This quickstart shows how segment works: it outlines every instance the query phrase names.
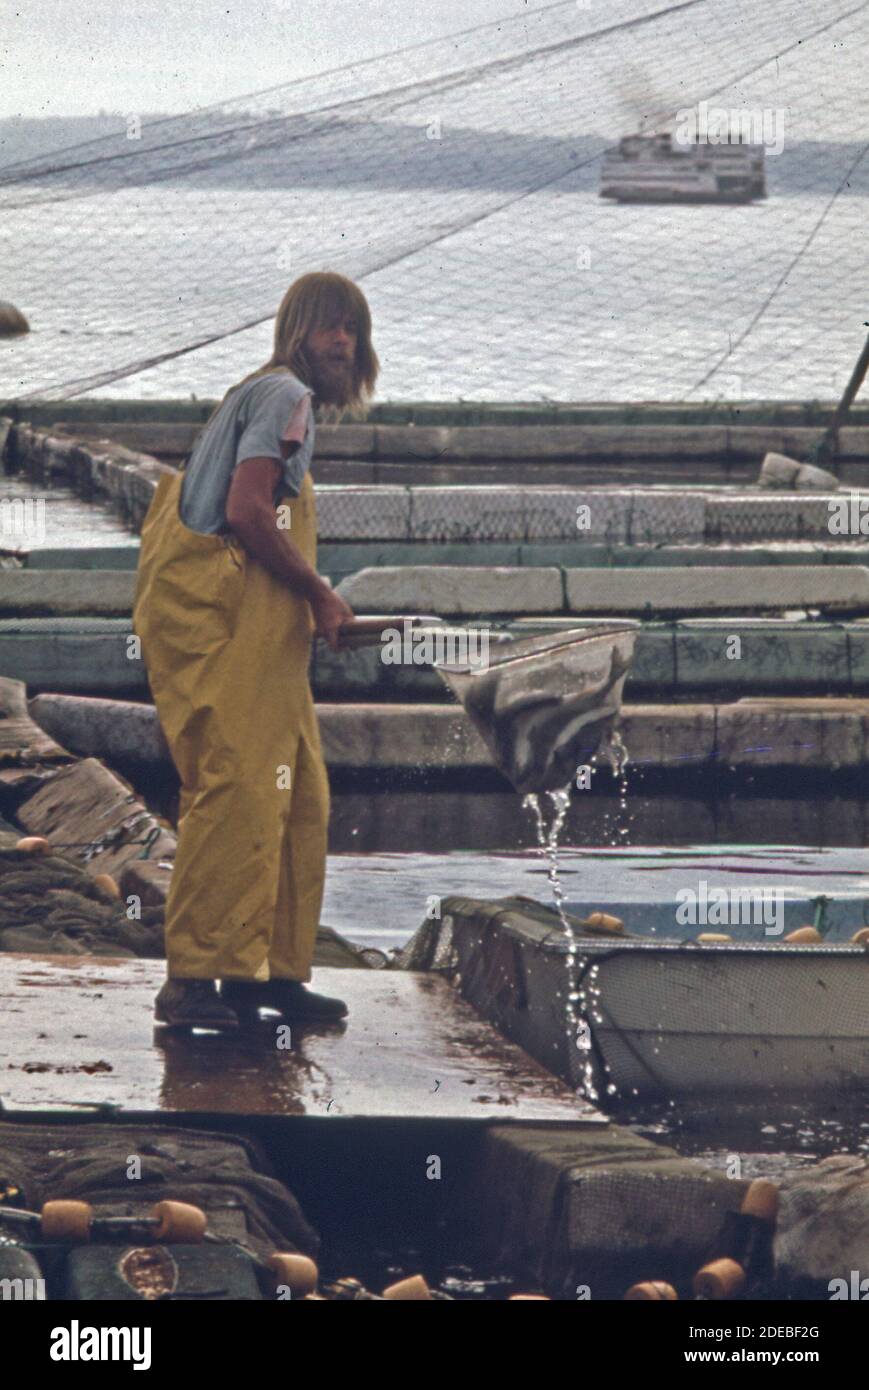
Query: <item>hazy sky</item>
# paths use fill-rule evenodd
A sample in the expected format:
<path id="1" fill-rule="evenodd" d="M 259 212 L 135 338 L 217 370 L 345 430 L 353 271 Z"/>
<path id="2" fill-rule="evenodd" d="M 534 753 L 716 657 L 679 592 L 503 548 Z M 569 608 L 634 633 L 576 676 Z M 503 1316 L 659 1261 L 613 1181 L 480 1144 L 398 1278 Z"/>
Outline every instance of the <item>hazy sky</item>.
<path id="1" fill-rule="evenodd" d="M 546 0 L 441 0 L 309 0 L 0 0 L 0 116 L 94 115 L 101 109 L 120 112 L 179 112 L 428 39 L 440 37 L 471 26 L 548 7 Z"/>

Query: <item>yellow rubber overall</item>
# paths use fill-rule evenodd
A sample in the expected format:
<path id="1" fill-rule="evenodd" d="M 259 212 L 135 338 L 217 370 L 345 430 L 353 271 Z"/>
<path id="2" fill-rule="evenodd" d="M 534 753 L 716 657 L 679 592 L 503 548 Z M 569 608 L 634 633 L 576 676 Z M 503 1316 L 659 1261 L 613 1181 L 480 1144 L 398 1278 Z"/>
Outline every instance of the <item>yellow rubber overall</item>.
<path id="1" fill-rule="evenodd" d="M 193 532 L 181 522 L 178 510 L 182 475 L 162 478 L 143 526 L 133 625 L 139 637 L 158 716 L 181 780 L 178 847 L 166 909 L 165 930 L 169 975 L 174 978 L 309 979 L 324 886 L 330 794 L 308 673 L 313 624 L 309 604 L 271 576 L 233 537 Z M 311 478 L 306 474 L 299 497 L 290 501 L 290 535 L 309 563 L 316 564 L 316 516 Z"/>

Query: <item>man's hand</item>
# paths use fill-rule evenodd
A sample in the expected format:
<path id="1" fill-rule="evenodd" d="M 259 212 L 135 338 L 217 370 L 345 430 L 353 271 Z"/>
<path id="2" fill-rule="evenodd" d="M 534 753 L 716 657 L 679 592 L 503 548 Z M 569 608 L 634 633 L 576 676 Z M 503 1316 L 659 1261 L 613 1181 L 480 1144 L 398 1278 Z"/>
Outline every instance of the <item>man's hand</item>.
<path id="1" fill-rule="evenodd" d="M 315 635 L 324 639 L 332 650 L 340 650 L 340 636 L 339 631 L 342 625 L 353 619 L 354 615 L 349 605 L 326 584 L 309 599 L 315 623 Z"/>

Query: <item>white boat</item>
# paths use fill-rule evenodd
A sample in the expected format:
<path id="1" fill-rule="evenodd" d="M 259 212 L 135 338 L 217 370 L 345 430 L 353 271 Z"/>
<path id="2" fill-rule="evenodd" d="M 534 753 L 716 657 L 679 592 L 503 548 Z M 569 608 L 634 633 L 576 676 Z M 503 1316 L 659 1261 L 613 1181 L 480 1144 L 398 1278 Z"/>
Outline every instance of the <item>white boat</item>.
<path id="1" fill-rule="evenodd" d="M 446 970 L 475 1009 L 542 1063 L 578 1089 L 592 1076 L 598 1099 L 630 1100 L 636 1097 L 765 1096 L 818 1092 L 841 1095 L 869 1089 L 869 949 L 857 944 L 705 943 L 589 935 L 577 921 L 574 984 L 579 996 L 577 1013 L 589 1026 L 574 1037 L 567 1032 L 568 940 L 556 913 L 539 902 L 518 897 L 488 901 L 457 897 L 442 899 L 442 921 L 425 924 L 406 951 L 406 967 Z"/>
<path id="2" fill-rule="evenodd" d="M 620 201 L 656 202 L 661 201 L 744 202 L 767 196 L 763 145 L 737 142 L 679 144 L 667 133 L 625 136 L 620 142 L 618 149 L 607 154 L 602 163 L 600 196 Z"/>
<path id="3" fill-rule="evenodd" d="M 585 983 L 593 984 L 592 1045 L 601 1093 L 612 1083 L 619 1096 L 650 1095 L 672 1097 L 722 1093 L 827 1091 L 840 1093 L 869 1086 L 869 952 L 861 946 L 841 945 L 649 943 L 628 941 L 581 948 Z"/>

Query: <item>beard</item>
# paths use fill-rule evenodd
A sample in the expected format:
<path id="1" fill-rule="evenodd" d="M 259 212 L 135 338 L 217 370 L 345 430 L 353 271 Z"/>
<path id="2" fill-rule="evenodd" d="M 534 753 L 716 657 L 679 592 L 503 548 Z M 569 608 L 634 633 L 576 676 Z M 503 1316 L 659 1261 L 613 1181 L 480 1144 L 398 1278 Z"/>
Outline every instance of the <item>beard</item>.
<path id="1" fill-rule="evenodd" d="M 352 357 L 338 360 L 323 356 L 310 358 L 310 383 L 317 402 L 329 406 L 343 408 L 349 404 L 355 393 L 355 364 Z"/>

